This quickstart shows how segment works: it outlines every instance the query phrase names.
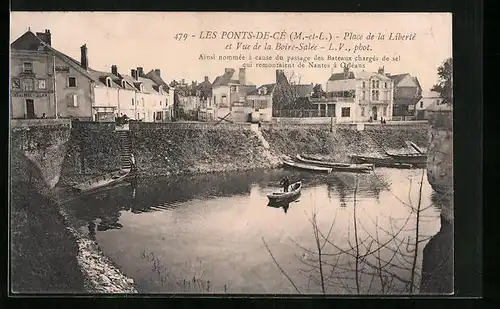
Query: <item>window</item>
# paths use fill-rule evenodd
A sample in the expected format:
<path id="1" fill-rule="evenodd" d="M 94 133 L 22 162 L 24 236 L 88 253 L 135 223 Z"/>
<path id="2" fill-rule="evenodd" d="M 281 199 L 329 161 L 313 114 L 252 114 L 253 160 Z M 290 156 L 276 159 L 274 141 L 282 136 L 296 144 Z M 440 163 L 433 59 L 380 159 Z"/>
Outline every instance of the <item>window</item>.
<path id="1" fill-rule="evenodd" d="M 221 99 L 221 103 L 224 104 L 228 103 L 226 101 L 226 97 L 224 94 Z"/>
<path id="2" fill-rule="evenodd" d="M 23 90 L 26 91 L 33 91 L 34 89 L 33 90 L 34 86 L 34 82 L 33 79 L 23 79 Z"/>
<path id="3" fill-rule="evenodd" d="M 387 116 L 387 106 L 384 106 L 383 109 L 383 116 Z"/>
<path id="4" fill-rule="evenodd" d="M 387 82 L 384 83 L 384 88 L 387 88 Z"/>
<path id="5" fill-rule="evenodd" d="M 160 99 L 159 103 L 160 107 L 162 105 L 162 101 Z"/>
<path id="6" fill-rule="evenodd" d="M 77 82 L 76 77 L 68 77 L 68 87 L 75 87 L 77 86 Z"/>
<path id="7" fill-rule="evenodd" d="M 366 100 L 366 91 L 363 91 L 362 94 L 362 100 Z"/>
<path id="8" fill-rule="evenodd" d="M 361 116 L 364 117 L 365 115 L 365 109 L 363 106 L 361 109 Z"/>
<path id="9" fill-rule="evenodd" d="M 122 82 L 122 88 L 126 88 L 126 83 L 124 79 Z"/>
<path id="10" fill-rule="evenodd" d="M 112 79 L 108 78 L 106 80 L 107 87 L 111 87 L 111 80 Z"/>
<path id="11" fill-rule="evenodd" d="M 379 88 L 379 84 L 380 86 L 378 79 L 376 82 L 376 88 Z"/>
<path id="12" fill-rule="evenodd" d="M 38 82 L 38 89 L 46 89 L 46 81 L 43 79 L 39 79 Z"/>
<path id="13" fill-rule="evenodd" d="M 216 97 L 215 94 L 213 100 L 214 104 L 216 104 Z"/>
<path id="14" fill-rule="evenodd" d="M 142 100 L 142 107 L 145 107 L 145 99 L 144 98 L 140 99 Z"/>
<path id="15" fill-rule="evenodd" d="M 343 107 L 341 110 L 341 116 L 344 117 L 350 117 L 350 107 Z"/>
<path id="16" fill-rule="evenodd" d="M 140 119 L 140 115 L 141 114 L 137 113 L 137 116 L 136 120 L 139 120 Z"/>
<path id="17" fill-rule="evenodd" d="M 131 101 L 133 107 L 134 105 L 134 99 L 132 97 Z"/>
<path id="18" fill-rule="evenodd" d="M 165 101 L 165 106 L 168 106 L 168 98 L 166 98 Z"/>
<path id="19" fill-rule="evenodd" d="M 33 73 L 33 66 L 32 62 L 23 62 L 23 73 L 31 73 L 29 74 Z"/>
<path id="20" fill-rule="evenodd" d="M 421 100 L 420 104 L 420 108 L 423 108 L 423 102 Z"/>
<path id="21" fill-rule="evenodd" d="M 78 107 L 78 98 L 77 94 L 70 94 L 72 95 L 68 95 L 68 102 L 67 106 L 70 107 Z"/>
<path id="22" fill-rule="evenodd" d="M 21 88 L 21 83 L 19 79 L 15 78 L 13 78 L 12 81 L 12 87 L 13 89 L 17 89 Z"/>
<path id="23" fill-rule="evenodd" d="M 362 88 L 366 88 L 364 87 L 366 86 L 364 80 L 362 83 Z"/>
<path id="24" fill-rule="evenodd" d="M 372 88 L 375 88 L 375 80 L 372 80 Z"/>
<path id="25" fill-rule="evenodd" d="M 236 92 L 237 91 L 237 87 L 235 86 L 231 86 L 230 88 L 231 92 Z"/>

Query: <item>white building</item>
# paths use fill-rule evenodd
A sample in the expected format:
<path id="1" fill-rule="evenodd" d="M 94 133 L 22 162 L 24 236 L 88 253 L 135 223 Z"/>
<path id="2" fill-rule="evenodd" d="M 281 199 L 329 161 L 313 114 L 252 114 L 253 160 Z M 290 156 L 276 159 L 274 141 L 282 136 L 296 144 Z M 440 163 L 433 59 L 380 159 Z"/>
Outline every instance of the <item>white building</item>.
<path id="1" fill-rule="evenodd" d="M 417 103 L 415 107 L 415 116 L 419 119 L 426 119 L 425 112 L 429 107 L 434 106 L 438 106 L 443 104 L 443 99 L 438 92 L 432 91 L 428 90 L 430 91 L 423 91 L 422 94 L 422 98 Z"/>
<path id="2" fill-rule="evenodd" d="M 337 118 L 337 122 L 346 122 L 367 121 L 371 118 L 374 121 L 378 121 L 382 117 L 386 120 L 392 120 L 393 96 L 393 83 L 391 79 L 385 75 L 382 68 L 376 73 L 364 71 L 353 72 L 345 67 L 344 72 L 332 74 L 326 84 L 327 102 L 312 102 L 318 105 L 318 108 L 326 114 Z M 327 110 L 336 110 L 330 112 Z"/>

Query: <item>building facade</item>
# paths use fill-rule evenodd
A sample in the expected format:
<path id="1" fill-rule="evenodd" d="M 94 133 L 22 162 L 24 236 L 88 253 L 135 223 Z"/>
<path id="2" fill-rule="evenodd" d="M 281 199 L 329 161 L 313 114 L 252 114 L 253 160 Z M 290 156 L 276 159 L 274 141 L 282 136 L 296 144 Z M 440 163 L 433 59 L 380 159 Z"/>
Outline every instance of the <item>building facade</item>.
<path id="1" fill-rule="evenodd" d="M 422 93 L 422 97 L 419 102 L 417 102 L 415 109 L 415 115 L 417 120 L 424 120 L 428 118 L 426 111 L 430 108 L 432 111 L 441 105 L 445 105 L 443 103 L 443 99 L 438 92 L 432 91 L 425 91 Z"/>
<path id="2" fill-rule="evenodd" d="M 388 120 L 392 120 L 393 98 L 393 83 L 391 79 L 385 75 L 382 69 L 375 73 L 363 71 L 355 72 L 350 71 L 349 68 L 345 68 L 343 72 L 332 74 L 326 84 L 326 96 L 328 100 L 324 102 L 317 101 L 315 104 L 322 114 L 330 115 L 334 114 L 341 121 L 348 121 L 352 122 L 361 121 L 378 121 L 382 118 Z"/>
<path id="3" fill-rule="evenodd" d="M 240 68 L 237 76 L 235 76 L 235 70 L 231 68 L 226 68 L 224 74 L 215 79 L 212 85 L 212 93 L 214 108 L 214 113 L 216 118 L 229 117 L 232 121 L 241 122 L 245 122 L 250 120 L 251 114 L 248 107 L 245 107 L 246 96 L 251 92 L 256 89 L 256 85 L 250 85 L 246 79 L 246 72 L 245 68 Z"/>
<path id="4" fill-rule="evenodd" d="M 393 80 L 394 86 L 394 103 L 393 116 L 403 117 L 414 116 L 415 114 L 416 106 L 420 99 L 422 94 L 422 90 L 419 82 L 417 77 L 413 77 L 408 73 L 402 73 L 404 74 L 390 75 L 387 76 Z"/>

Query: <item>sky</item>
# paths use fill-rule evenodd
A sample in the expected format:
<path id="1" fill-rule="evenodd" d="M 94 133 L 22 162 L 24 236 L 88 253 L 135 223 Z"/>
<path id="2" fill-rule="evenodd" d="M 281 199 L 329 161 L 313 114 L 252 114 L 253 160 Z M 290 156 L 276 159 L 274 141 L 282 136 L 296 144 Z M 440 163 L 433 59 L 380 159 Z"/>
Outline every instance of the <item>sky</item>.
<path id="1" fill-rule="evenodd" d="M 339 56 L 352 55 L 352 52 L 341 53 L 324 50 L 319 52 L 311 51 L 294 52 L 284 51 L 228 51 L 224 48 L 229 41 L 220 39 L 221 31 L 285 31 L 289 33 L 294 31 L 331 33 L 343 37 L 346 32 L 363 34 L 383 32 L 388 37 L 388 32 L 417 33 L 414 41 L 360 41 L 371 44 L 372 51 L 362 51 L 361 56 L 400 56 L 400 61 L 366 63 L 365 71 L 375 71 L 382 66 L 391 74 L 408 73 L 418 77 L 424 90 L 430 89 L 437 81 L 437 67 L 447 58 L 452 57 L 452 13 L 255 13 L 201 12 L 11 12 L 11 43 L 30 28 L 32 32 L 42 32 L 48 28 L 52 35 L 52 47 L 80 61 L 80 46 L 87 44 L 90 68 L 109 72 L 112 64 L 117 65 L 119 72 L 129 74 L 132 68 L 143 67 L 146 72 L 152 69 L 160 69 L 163 79 L 167 81 L 185 79 L 187 83 L 194 80 L 201 81 L 205 75 L 212 81 L 227 68 L 239 69 L 245 61 L 203 61 L 198 59 L 200 54 L 235 55 L 250 53 L 254 56 L 277 55 L 308 56 L 313 57 L 317 54 L 326 58 L 327 54 Z M 300 84 L 319 83 L 324 85 L 332 72 L 342 72 L 341 67 L 327 68 L 284 69 L 287 75 L 300 76 Z M 247 69 L 247 80 L 256 85 L 273 83 L 275 79 L 275 68 L 252 68 Z M 214 40 L 198 40 L 201 31 L 218 31 L 219 37 Z M 176 33 L 189 33 L 188 38 L 184 41 L 175 40 Z M 354 46 L 358 41 L 348 41 L 345 45 Z M 243 43 L 255 44 L 256 40 L 248 40 Z M 273 47 L 277 43 L 269 41 Z M 230 40 L 234 44 L 239 40 Z"/>

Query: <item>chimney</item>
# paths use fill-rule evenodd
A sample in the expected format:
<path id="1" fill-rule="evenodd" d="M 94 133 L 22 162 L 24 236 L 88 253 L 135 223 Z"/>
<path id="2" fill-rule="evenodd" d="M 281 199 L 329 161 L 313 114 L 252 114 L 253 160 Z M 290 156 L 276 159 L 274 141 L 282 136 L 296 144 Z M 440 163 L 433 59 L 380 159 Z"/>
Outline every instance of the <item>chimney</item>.
<path id="1" fill-rule="evenodd" d="M 88 56 L 86 44 L 85 44 L 81 46 L 81 67 L 86 70 L 88 69 Z"/>
<path id="2" fill-rule="evenodd" d="M 276 83 L 278 83 L 283 80 L 284 75 L 284 71 L 280 69 L 277 69 L 276 72 Z"/>
<path id="3" fill-rule="evenodd" d="M 209 82 L 209 77 L 207 76 L 205 76 L 204 79 L 205 82 Z"/>
<path id="4" fill-rule="evenodd" d="M 343 68 L 345 69 L 343 71 L 344 75 L 344 79 L 348 79 L 349 75 L 349 67 L 347 66 Z"/>
<path id="5" fill-rule="evenodd" d="M 239 84 L 242 85 L 246 85 L 246 72 L 245 68 L 240 68 L 239 71 Z"/>
<path id="6" fill-rule="evenodd" d="M 137 71 L 135 69 L 131 69 L 131 75 L 135 80 L 139 79 L 137 77 Z"/>
<path id="7" fill-rule="evenodd" d="M 144 77 L 144 74 L 143 67 L 137 67 L 137 73 L 138 77 Z"/>
<path id="8" fill-rule="evenodd" d="M 161 73 L 160 69 L 155 69 L 154 71 L 157 76 L 160 77 L 161 77 Z"/>
<path id="9" fill-rule="evenodd" d="M 111 72 L 113 75 L 118 76 L 117 66 L 116 65 L 112 65 L 111 68 Z"/>
<path id="10" fill-rule="evenodd" d="M 182 79 L 181 82 L 182 85 L 185 85 L 185 79 Z"/>
<path id="11" fill-rule="evenodd" d="M 385 74 L 388 78 L 390 75 L 390 73 L 385 73 Z"/>
<path id="12" fill-rule="evenodd" d="M 45 28 L 45 32 L 37 32 L 36 35 L 39 39 L 50 46 L 51 44 L 51 35 L 50 30 L 46 29 Z"/>
<path id="13" fill-rule="evenodd" d="M 225 73 L 228 73 L 233 71 L 233 69 L 231 68 L 225 68 Z"/>
<path id="14" fill-rule="evenodd" d="M 378 70 L 378 74 L 380 74 L 384 75 L 384 67 L 380 67 Z"/>

